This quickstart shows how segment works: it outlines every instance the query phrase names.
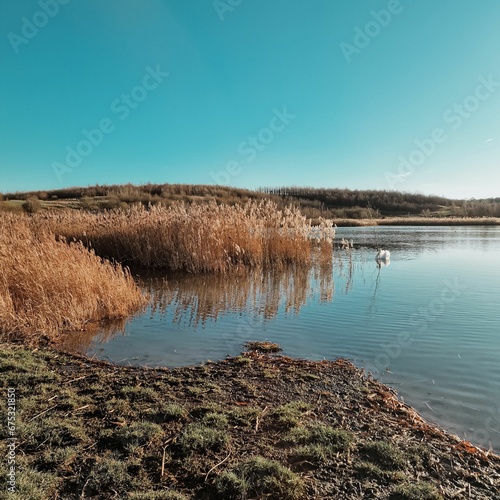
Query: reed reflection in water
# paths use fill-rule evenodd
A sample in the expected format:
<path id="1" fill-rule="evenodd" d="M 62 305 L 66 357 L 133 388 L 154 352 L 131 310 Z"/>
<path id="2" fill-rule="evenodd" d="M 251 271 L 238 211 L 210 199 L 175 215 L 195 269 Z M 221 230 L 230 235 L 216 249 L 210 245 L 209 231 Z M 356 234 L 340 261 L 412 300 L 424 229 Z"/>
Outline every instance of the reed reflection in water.
<path id="1" fill-rule="evenodd" d="M 259 319 L 259 323 L 275 318 L 281 310 L 287 315 L 298 315 L 303 307 L 312 300 L 322 303 L 332 302 L 335 292 L 334 269 L 336 276 L 342 278 L 342 292 L 346 293 L 351 289 L 354 266 L 350 250 L 336 251 L 334 258 L 323 259 L 319 254 L 310 267 L 298 266 L 290 266 L 281 270 L 255 270 L 250 273 L 239 273 L 232 276 L 179 274 L 161 275 L 157 272 L 140 272 L 136 276 L 144 291 L 151 299 L 146 311 L 127 321 L 109 323 L 98 328 L 94 327 L 84 332 L 70 332 L 63 341 L 63 348 L 73 351 L 84 352 L 93 344 L 108 342 L 117 335 L 126 334 L 129 326 L 136 330 L 135 322 L 139 321 L 143 322 L 148 318 L 169 322 L 190 331 L 205 327 L 208 322 L 216 322 L 219 318 L 232 314 Z"/>
<path id="2" fill-rule="evenodd" d="M 191 328 L 195 328 L 228 313 L 244 312 L 251 315 L 259 315 L 266 319 L 270 319 L 276 316 L 282 305 L 286 313 L 298 314 L 300 310 L 314 293 L 319 292 L 321 302 L 332 300 L 334 284 L 331 265 L 313 269 L 291 268 L 281 271 L 258 271 L 246 276 L 223 277 L 219 276 L 191 276 L 173 277 L 166 283 L 156 279 L 149 280 L 145 284 L 151 296 L 151 314 L 168 314 L 174 323 L 184 324 Z M 317 292 L 312 285 L 313 280 L 318 283 L 319 290 Z"/>

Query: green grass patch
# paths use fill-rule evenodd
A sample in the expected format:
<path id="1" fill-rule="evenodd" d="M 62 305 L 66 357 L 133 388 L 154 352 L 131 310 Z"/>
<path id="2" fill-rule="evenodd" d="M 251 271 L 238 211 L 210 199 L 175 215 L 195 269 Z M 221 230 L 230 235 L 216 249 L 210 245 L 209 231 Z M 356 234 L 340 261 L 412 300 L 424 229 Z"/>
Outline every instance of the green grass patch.
<path id="1" fill-rule="evenodd" d="M 71 446 L 82 443 L 86 443 L 89 439 L 87 431 L 77 420 L 64 419 L 51 416 L 50 413 L 46 415 L 30 422 L 26 422 L 20 419 L 17 430 L 19 434 L 19 438 L 24 441 L 26 447 L 36 449 L 40 448 Z"/>
<path id="2" fill-rule="evenodd" d="M 407 464 L 407 460 L 404 452 L 403 452 L 392 444 L 385 441 L 376 441 L 366 445 L 362 448 L 362 452 L 371 463 L 384 470 L 399 470 L 404 468 Z"/>
<path id="3" fill-rule="evenodd" d="M 228 418 L 225 414 L 214 412 L 209 412 L 203 416 L 202 420 L 202 424 L 206 426 L 221 430 L 228 428 Z"/>
<path id="4" fill-rule="evenodd" d="M 311 410 L 312 405 L 299 401 L 295 401 L 279 406 L 271 411 L 270 415 L 273 421 L 276 425 L 289 428 L 300 424 L 303 417 L 307 412 Z"/>
<path id="5" fill-rule="evenodd" d="M 157 392 L 152 389 L 147 387 L 137 386 L 126 386 L 121 389 L 120 393 L 126 398 L 132 401 L 136 401 L 137 402 L 141 401 L 146 402 L 151 402 L 156 401 Z"/>
<path id="6" fill-rule="evenodd" d="M 434 485 L 428 482 L 419 482 L 414 484 L 403 484 L 396 487 L 391 494 L 390 500 L 442 500 L 443 498 Z"/>
<path id="7" fill-rule="evenodd" d="M 125 461 L 118 458 L 112 455 L 108 455 L 99 458 L 91 470 L 87 480 L 87 485 L 85 489 L 86 495 L 93 494 L 97 494 L 103 499 L 107 493 L 111 498 L 113 493 L 118 494 L 120 498 L 125 498 L 126 493 L 130 491 L 136 491 L 142 486 L 139 478 L 129 472 L 129 464 Z"/>
<path id="8" fill-rule="evenodd" d="M 161 414 L 165 421 L 180 421 L 185 420 L 187 413 L 183 406 L 176 403 L 168 403 L 161 406 L 159 412 Z"/>
<path id="9" fill-rule="evenodd" d="M 303 480 L 296 474 L 276 461 L 270 460 L 257 456 L 249 459 L 235 466 L 232 470 L 222 473 L 216 481 L 216 487 L 221 498 L 228 499 L 265 498 L 288 500 L 298 500 L 304 497 L 305 487 Z"/>
<path id="10" fill-rule="evenodd" d="M 189 497 L 181 493 L 171 490 L 165 490 L 155 491 L 151 490 L 153 491 L 131 493 L 127 498 L 130 500 L 189 500 Z"/>
<path id="11" fill-rule="evenodd" d="M 16 490 L 14 493 L 6 492 L 7 486 L 3 480 L 1 498 L 5 498 L 9 500 L 45 500 L 49 498 L 57 498 L 57 492 L 61 483 L 61 478 L 57 477 L 54 473 L 46 471 L 38 471 L 30 467 L 27 461 L 19 454 L 16 459 Z M 7 478 L 6 460 L 0 460 L 0 473 L 2 478 Z"/>
<path id="12" fill-rule="evenodd" d="M 236 407 L 227 412 L 228 417 L 231 423 L 236 426 L 253 427 L 255 424 L 257 418 L 262 412 L 262 410 L 258 408 L 249 406 L 242 406 L 240 407 Z"/>
<path id="13" fill-rule="evenodd" d="M 188 425 L 180 437 L 179 442 L 181 448 L 184 453 L 201 452 L 205 452 L 209 450 L 219 450 L 225 447 L 229 441 L 229 435 L 226 431 L 210 427 L 202 423 L 193 423 Z"/>
<path id="14" fill-rule="evenodd" d="M 292 428 L 284 438 L 285 442 L 295 445 L 302 445 L 292 451 L 292 456 L 297 460 L 302 460 L 312 462 L 323 462 L 337 453 L 345 451 L 349 448 L 354 438 L 352 434 L 342 429 L 336 429 L 330 426 L 320 423 L 307 426 L 299 426 Z"/>
<path id="15" fill-rule="evenodd" d="M 151 422 L 140 421 L 136 422 L 133 422 L 129 425 L 119 428 L 114 431 L 107 430 L 102 432 L 102 437 L 112 439 L 116 444 L 120 445 L 123 449 L 132 450 L 138 447 L 143 446 L 155 440 L 159 440 L 163 433 L 161 426 Z"/>

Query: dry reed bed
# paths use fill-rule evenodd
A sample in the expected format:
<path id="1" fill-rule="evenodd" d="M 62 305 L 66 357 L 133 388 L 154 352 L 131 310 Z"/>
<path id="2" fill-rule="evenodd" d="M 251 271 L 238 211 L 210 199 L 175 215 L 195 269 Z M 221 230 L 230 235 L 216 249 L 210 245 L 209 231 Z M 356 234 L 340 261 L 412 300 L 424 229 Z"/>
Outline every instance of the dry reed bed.
<path id="1" fill-rule="evenodd" d="M 127 316 L 141 308 L 147 301 L 127 270 L 102 259 L 79 243 L 69 243 L 58 241 L 46 230 L 38 229 L 25 217 L 12 214 L 0 214 L 0 333 L 7 339 L 28 338 L 43 334 L 50 338 L 63 331 L 81 329 L 90 323 Z"/>
<path id="2" fill-rule="evenodd" d="M 313 258 L 313 246 L 320 246 L 324 257 L 331 257 L 334 230 L 330 221 L 321 220 L 313 239 L 311 225 L 298 209 L 290 208 L 279 210 L 276 204 L 270 201 L 250 202 L 231 206 L 212 202 L 204 204 L 191 204 L 177 203 L 168 207 L 161 205 L 147 207 L 135 206 L 127 210 L 114 210 L 101 213 L 76 212 L 72 211 L 42 214 L 33 219 L 37 226 L 45 226 L 53 232 L 70 240 L 82 241 L 84 245 L 93 248 L 98 255 L 126 264 L 194 273 L 214 272 L 224 274 L 242 269 L 265 268 L 282 268 L 288 264 L 301 265 L 310 265 Z"/>

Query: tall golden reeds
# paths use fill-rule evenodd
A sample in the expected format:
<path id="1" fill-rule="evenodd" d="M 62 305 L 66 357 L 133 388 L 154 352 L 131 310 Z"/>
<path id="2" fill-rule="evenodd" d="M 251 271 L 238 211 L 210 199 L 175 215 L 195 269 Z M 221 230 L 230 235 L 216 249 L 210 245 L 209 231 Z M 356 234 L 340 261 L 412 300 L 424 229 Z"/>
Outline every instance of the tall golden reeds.
<path id="1" fill-rule="evenodd" d="M 0 215 L 0 332 L 5 339 L 24 338 L 42 334 L 51 337 L 63 331 L 80 329 L 93 322 L 128 316 L 142 307 L 147 301 L 128 272 L 119 266 L 102 259 L 79 243 L 68 244 L 63 241 L 56 241 L 54 235 L 43 229 L 36 229 L 31 218 L 5 213 Z"/>
<path id="2" fill-rule="evenodd" d="M 102 213 L 94 213 L 70 211 L 40 215 L 32 219 L 37 227 L 44 226 L 56 234 L 71 240 L 82 241 L 84 245 L 95 250 L 98 255 L 126 264 L 194 273 L 215 272 L 225 274 L 237 270 L 261 267 L 279 269 L 287 265 L 310 265 L 314 246 L 320 246 L 323 254 L 331 256 L 334 230 L 330 221 L 321 220 L 319 226 L 313 229 L 305 217 L 295 208 L 278 209 L 277 205 L 270 201 L 250 201 L 244 204 L 228 205 L 215 203 L 193 204 L 176 203 L 168 207 L 160 205 L 147 207 L 136 206 L 126 210 L 114 210 Z"/>

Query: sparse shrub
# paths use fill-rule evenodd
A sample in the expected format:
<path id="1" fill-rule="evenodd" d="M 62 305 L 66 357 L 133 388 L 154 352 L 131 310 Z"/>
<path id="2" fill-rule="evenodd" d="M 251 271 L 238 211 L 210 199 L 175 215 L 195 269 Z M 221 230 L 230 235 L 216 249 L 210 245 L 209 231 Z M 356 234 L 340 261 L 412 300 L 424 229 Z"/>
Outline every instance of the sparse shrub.
<path id="1" fill-rule="evenodd" d="M 42 205 L 38 198 L 33 197 L 29 197 L 22 205 L 22 207 L 26 213 L 30 214 L 34 214 L 40 211 L 42 207 Z"/>
<path id="2" fill-rule="evenodd" d="M 84 210 L 93 211 L 97 210 L 100 208 L 98 203 L 93 200 L 95 199 L 88 197 L 84 197 L 82 198 L 81 199 L 81 205 Z"/>

